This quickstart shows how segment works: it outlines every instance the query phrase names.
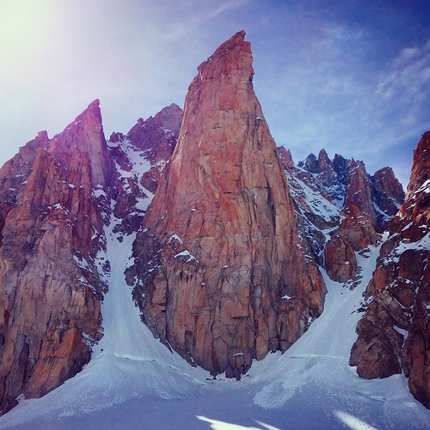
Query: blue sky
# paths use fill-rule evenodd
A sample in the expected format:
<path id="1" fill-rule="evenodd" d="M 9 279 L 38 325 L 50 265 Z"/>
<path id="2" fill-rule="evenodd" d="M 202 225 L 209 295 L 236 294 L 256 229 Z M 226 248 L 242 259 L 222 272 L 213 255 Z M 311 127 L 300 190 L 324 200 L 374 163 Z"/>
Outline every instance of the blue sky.
<path id="1" fill-rule="evenodd" d="M 182 107 L 188 86 L 195 75 L 197 66 L 211 55 L 220 44 L 242 28 L 253 49 L 255 75 L 254 87 L 276 143 L 290 149 L 296 162 L 324 147 L 331 158 L 337 153 L 365 161 L 369 173 L 390 164 L 404 184 L 408 182 L 413 150 L 422 133 L 430 128 L 430 5 L 424 0 L 359 1 L 319 0 L 288 1 L 262 0 L 121 0 L 3 0 L 0 5 L 0 107 L 1 163 L 13 156 L 18 148 L 30 140 L 41 130 L 47 130 L 50 137 L 60 132 L 94 99 L 100 98 L 106 136 L 113 131 L 127 132 L 139 117 L 146 118 L 173 102 Z"/>

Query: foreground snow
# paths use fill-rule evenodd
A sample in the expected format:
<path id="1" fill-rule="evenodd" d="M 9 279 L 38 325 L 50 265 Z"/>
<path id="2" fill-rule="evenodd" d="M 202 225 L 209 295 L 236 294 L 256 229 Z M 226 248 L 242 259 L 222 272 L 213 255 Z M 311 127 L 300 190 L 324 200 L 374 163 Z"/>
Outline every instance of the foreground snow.
<path id="1" fill-rule="evenodd" d="M 212 381 L 207 372 L 192 367 L 157 341 L 140 321 L 139 314 L 131 299 L 131 289 L 125 284 L 123 272 L 129 261 L 133 236 L 125 237 L 121 243 L 108 228 L 108 246 L 106 258 L 111 262 L 110 288 L 103 305 L 105 335 L 95 349 L 92 361 L 81 373 L 41 399 L 22 401 L 20 405 L 0 419 L 0 428 L 5 429 L 203 429 L 229 430 L 247 428 L 256 429 L 373 429 L 430 428 L 430 412 L 412 398 L 407 389 L 407 381 L 399 375 L 387 379 L 370 381 L 358 378 L 354 369 L 348 366 L 349 351 L 356 337 L 355 326 L 360 316 L 356 311 L 360 306 L 363 291 L 375 266 L 378 249 L 373 247 L 366 257 L 359 257 L 363 277 L 361 285 L 352 291 L 325 278 L 329 292 L 327 296 L 323 315 L 313 323 L 308 332 L 283 355 L 271 354 L 264 360 L 253 365 L 248 375 L 238 382 L 220 379 Z"/>

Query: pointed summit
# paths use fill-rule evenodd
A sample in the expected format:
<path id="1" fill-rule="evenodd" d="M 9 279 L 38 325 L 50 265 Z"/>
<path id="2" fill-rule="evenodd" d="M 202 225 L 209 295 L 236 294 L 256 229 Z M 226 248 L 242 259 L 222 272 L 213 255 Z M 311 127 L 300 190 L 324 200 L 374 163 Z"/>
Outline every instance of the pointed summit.
<path id="1" fill-rule="evenodd" d="M 305 245 L 298 236 L 293 204 L 275 145 L 252 86 L 253 71 L 250 44 L 244 41 L 244 32 L 240 32 L 219 47 L 212 56 L 198 67 L 198 74 L 191 84 L 186 98 L 183 122 L 179 138 L 170 162 L 166 165 L 156 193 L 143 221 L 143 231 L 138 235 L 135 247 L 136 264 L 128 273 L 128 279 L 137 276 L 134 295 L 143 313 L 144 320 L 153 333 L 190 361 L 198 364 L 216 374 L 225 372 L 228 377 L 238 377 L 249 369 L 253 358 L 261 359 L 270 351 L 285 350 L 303 334 L 311 320 L 322 312 L 325 285 L 319 271 L 305 256 Z M 286 295 L 295 299 L 286 300 Z"/>
<path id="2" fill-rule="evenodd" d="M 328 156 L 327 151 L 326 153 L 325 149 L 321 149 L 318 156 L 317 165 L 318 172 L 324 172 L 328 170 L 333 170 L 332 163 Z"/>
<path id="3" fill-rule="evenodd" d="M 83 141 L 80 140 L 80 134 L 84 131 L 97 134 L 100 139 L 96 139 L 99 143 L 104 139 L 101 113 L 100 108 L 100 103 L 98 98 L 88 105 L 88 106 L 81 114 L 77 116 L 73 122 L 69 124 L 63 132 L 55 136 L 54 140 L 61 137 L 63 142 L 70 148 L 75 146 L 79 143 L 79 147 L 82 149 L 88 150 L 88 144 L 91 142 L 87 140 Z"/>
<path id="4" fill-rule="evenodd" d="M 221 72 L 230 69 L 237 69 L 237 65 L 241 63 L 242 68 L 248 69 L 252 76 L 253 75 L 251 46 L 250 43 L 244 40 L 245 35 L 245 31 L 242 30 L 221 45 L 208 60 L 204 61 L 198 68 L 199 73 L 198 78 L 203 79 L 211 78 L 214 69 Z M 243 61 L 246 57 L 247 61 Z"/>
<path id="5" fill-rule="evenodd" d="M 421 188 L 424 183 L 430 178 L 430 131 L 426 131 L 423 135 L 414 151 L 413 163 L 412 168 L 410 180 L 407 190 L 407 199 L 414 193 Z"/>
<path id="6" fill-rule="evenodd" d="M 106 287 L 95 263 L 96 255 L 103 243 L 103 213 L 110 209 L 110 203 L 104 204 L 109 191 L 108 182 L 113 171 L 113 163 L 109 156 L 104 138 L 98 99 L 61 133 L 49 140 L 46 132 L 42 132 L 0 170 L 0 337 L 2 344 L 0 351 L 0 414 L 14 407 L 18 396 L 23 395 L 27 398 L 39 397 L 54 389 L 81 370 L 91 357 L 90 343 L 101 338 L 101 311 L 100 300 Z"/>
<path id="7" fill-rule="evenodd" d="M 89 156 L 92 165 L 91 176 L 91 182 L 93 186 L 105 184 L 110 180 L 113 170 L 113 166 L 108 153 L 108 149 L 103 130 L 102 119 L 100 108 L 100 101 L 96 99 L 79 115 L 76 117 L 75 121 L 68 125 L 64 131 L 53 138 L 49 146 L 49 151 L 55 153 L 67 163 L 71 160 L 72 153 L 80 157 L 79 152 L 84 157 Z"/>

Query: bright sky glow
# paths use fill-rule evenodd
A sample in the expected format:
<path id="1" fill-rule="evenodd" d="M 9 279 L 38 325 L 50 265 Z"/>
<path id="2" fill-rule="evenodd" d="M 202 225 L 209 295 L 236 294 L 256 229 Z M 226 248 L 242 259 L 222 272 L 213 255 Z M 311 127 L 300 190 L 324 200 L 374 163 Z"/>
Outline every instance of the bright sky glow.
<path id="1" fill-rule="evenodd" d="M 295 162 L 324 147 L 332 158 L 335 153 L 364 160 L 370 172 L 390 164 L 404 184 L 408 181 L 413 150 L 422 133 L 430 128 L 429 114 L 430 110 L 430 6 L 426 0 L 361 1 L 319 0 L 209 0 L 202 2 L 195 0 L 176 2 L 169 0 L 3 0 L 0 4 L 0 127 L 1 142 L 0 165 L 15 154 L 18 148 L 34 137 L 38 131 L 47 130 L 50 137 L 60 132 L 94 99 L 100 98 L 106 135 L 116 131 L 127 132 L 139 117 L 147 118 L 173 102 L 182 107 L 187 90 L 199 64 L 210 56 L 219 45 L 239 30 L 244 29 L 252 45 L 255 71 L 254 86 L 276 143 L 291 149 Z"/>

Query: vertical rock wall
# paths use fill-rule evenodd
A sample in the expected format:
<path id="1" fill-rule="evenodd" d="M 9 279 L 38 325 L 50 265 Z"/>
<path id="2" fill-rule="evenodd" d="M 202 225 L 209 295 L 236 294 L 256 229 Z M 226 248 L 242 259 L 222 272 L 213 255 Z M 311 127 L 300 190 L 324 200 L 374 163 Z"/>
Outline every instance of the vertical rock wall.
<path id="1" fill-rule="evenodd" d="M 350 364 L 356 366 L 358 374 L 365 378 L 373 378 L 386 377 L 402 371 L 409 379 L 409 387 L 413 395 L 428 408 L 430 408 L 430 327 L 429 323 L 430 301 L 430 268 L 428 264 L 430 253 L 430 132 L 425 132 L 415 151 L 411 175 L 405 200 L 398 213 L 389 225 L 390 236 L 382 246 L 372 280 L 367 287 L 366 294 L 370 302 L 364 316 L 357 325 L 358 338 L 351 351 Z"/>
<path id="2" fill-rule="evenodd" d="M 144 218 L 142 231 L 138 235 L 134 248 L 136 263 L 127 273 L 129 282 L 134 282 L 134 296 L 142 310 L 144 321 L 154 333 L 183 356 L 216 374 L 226 371 L 227 376 L 239 376 L 250 368 L 252 358 L 262 359 L 269 351 L 285 350 L 305 332 L 311 321 L 321 313 L 326 290 L 321 276 L 311 257 L 306 255 L 305 242 L 298 236 L 293 205 L 274 142 L 253 89 L 253 72 L 250 44 L 244 41 L 244 32 L 239 32 L 218 48 L 212 56 L 198 67 L 198 74 L 191 84 L 185 101 L 184 118 L 177 145 L 170 161 L 165 167 L 154 199 Z"/>
<path id="3" fill-rule="evenodd" d="M 16 397 L 22 394 L 28 398 L 44 395 L 78 372 L 90 360 L 90 343 L 101 338 L 100 300 L 105 287 L 99 277 L 94 258 L 103 240 L 102 199 L 97 199 L 97 192 L 106 189 L 114 168 L 108 158 L 97 100 L 63 132 L 49 141 L 46 133 L 41 133 L 0 170 L 0 218 L 1 222 L 0 273 L 0 410 L 4 413 L 16 404 Z"/>

